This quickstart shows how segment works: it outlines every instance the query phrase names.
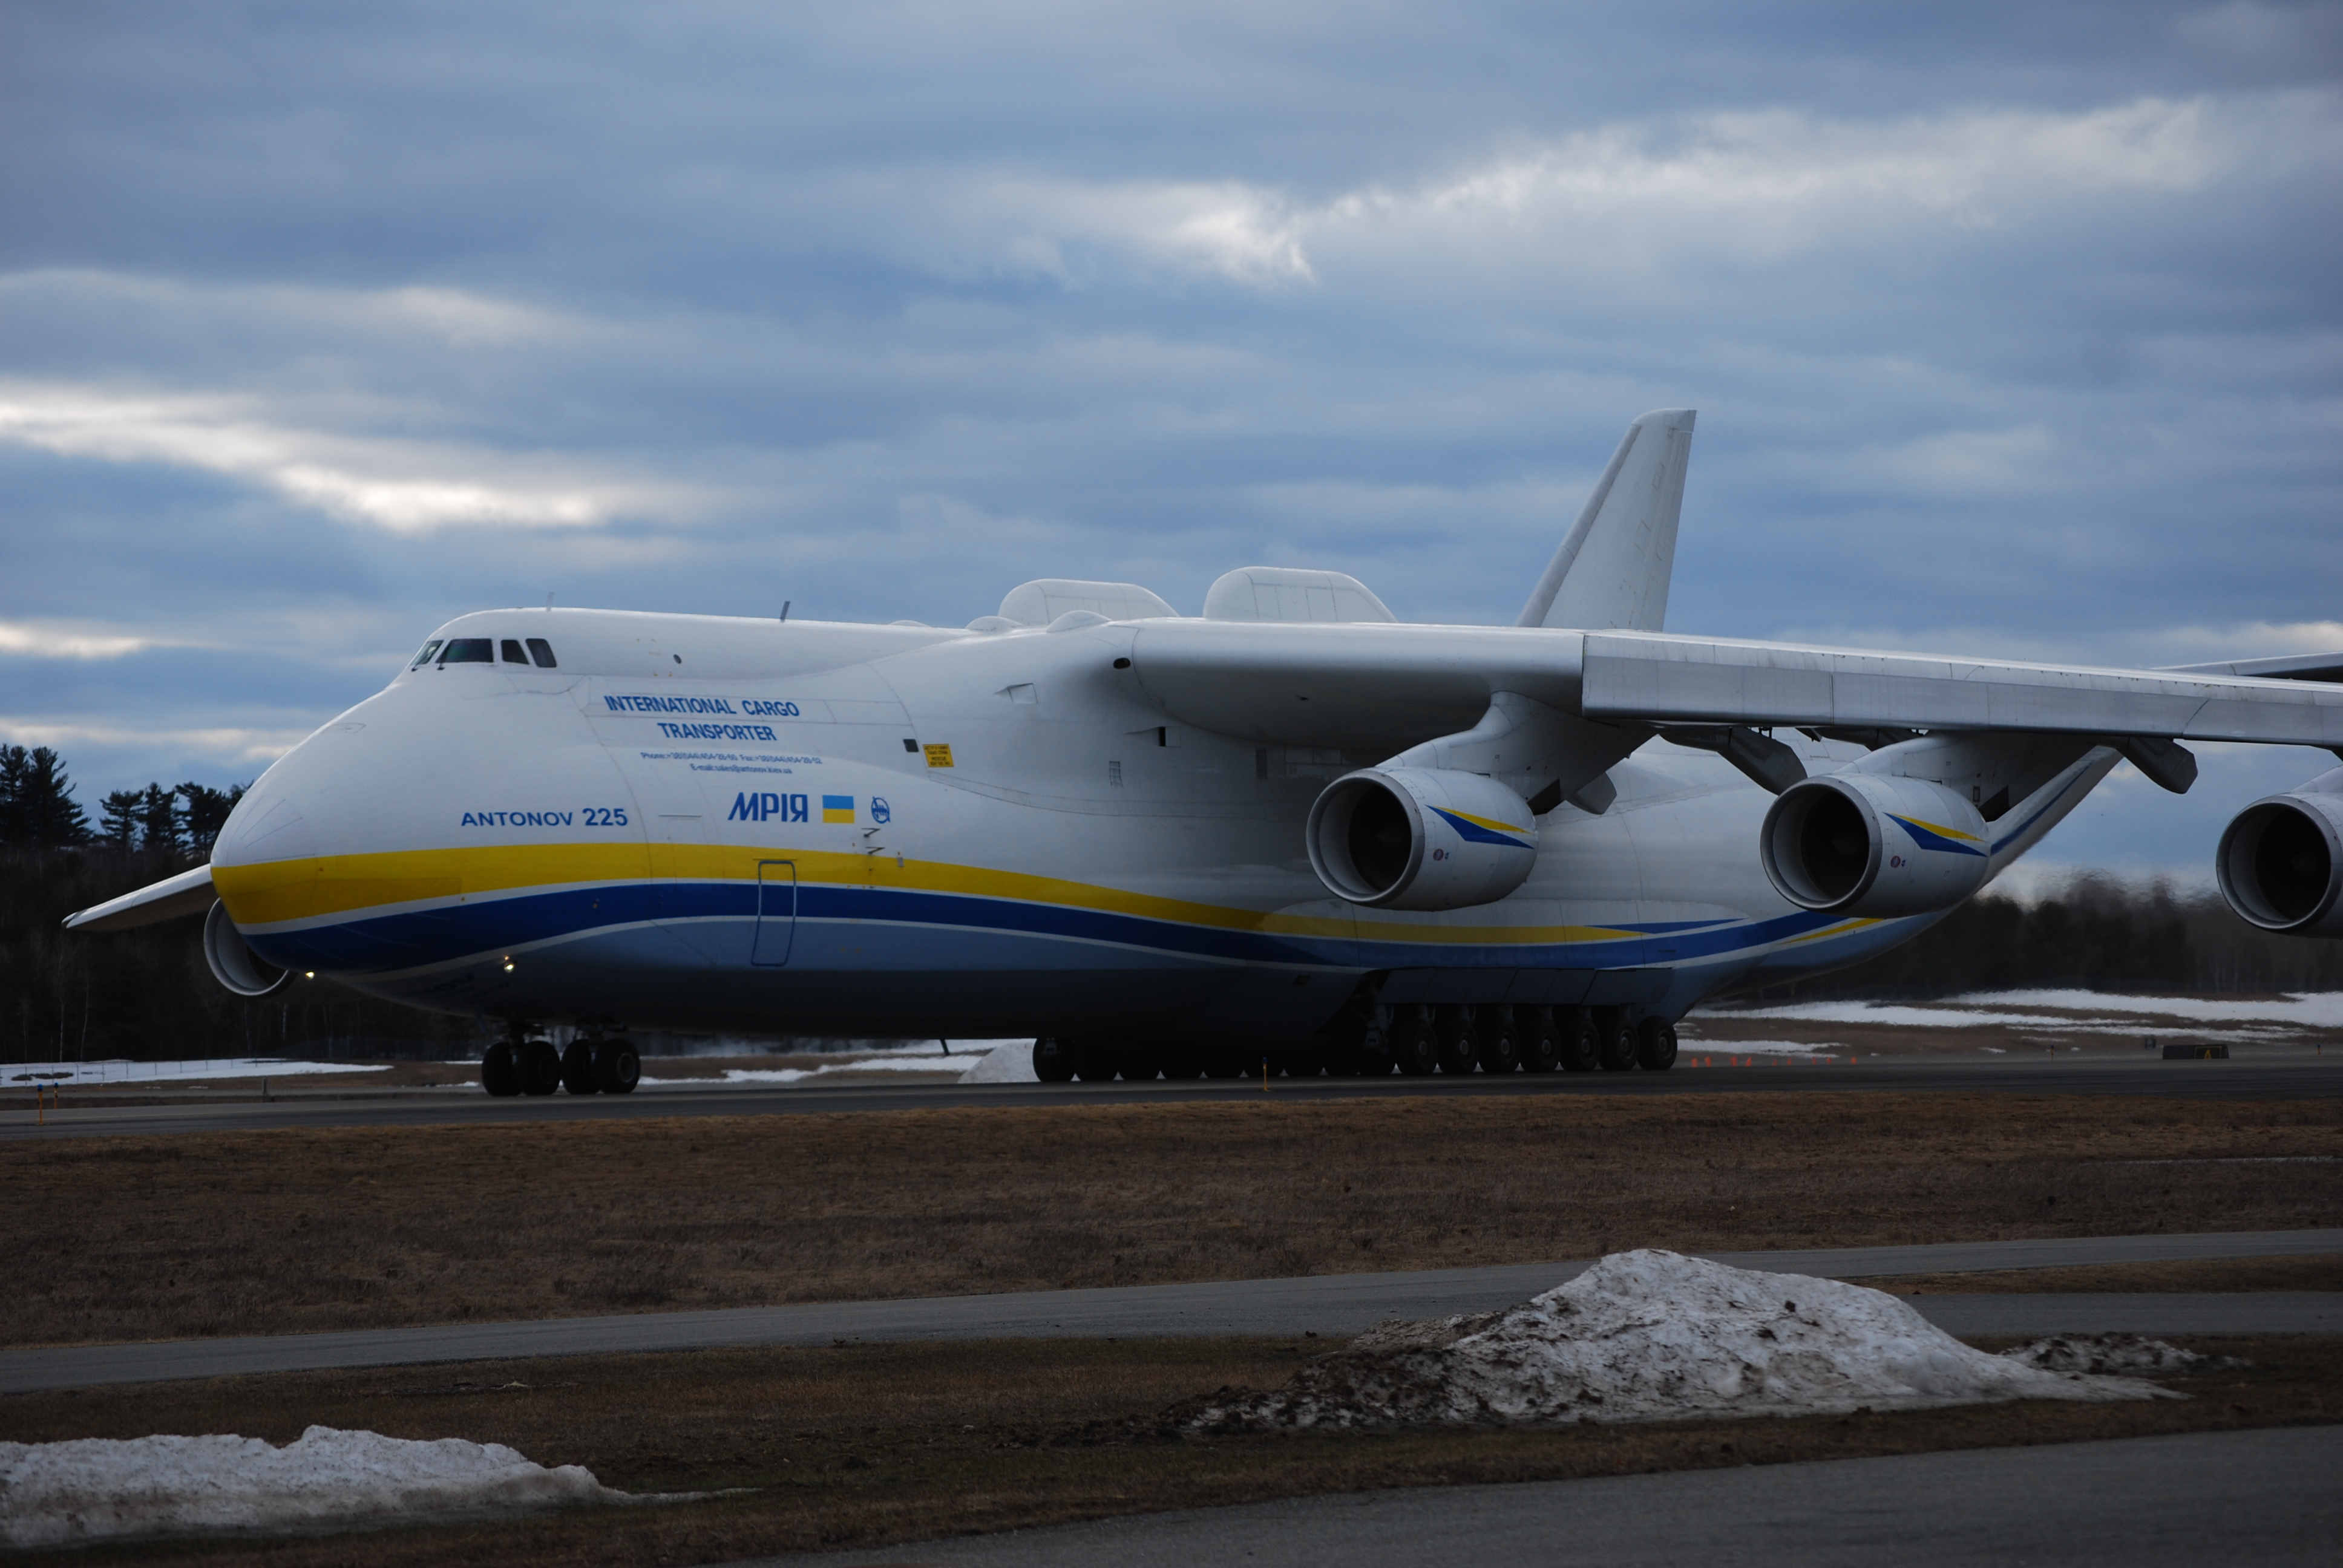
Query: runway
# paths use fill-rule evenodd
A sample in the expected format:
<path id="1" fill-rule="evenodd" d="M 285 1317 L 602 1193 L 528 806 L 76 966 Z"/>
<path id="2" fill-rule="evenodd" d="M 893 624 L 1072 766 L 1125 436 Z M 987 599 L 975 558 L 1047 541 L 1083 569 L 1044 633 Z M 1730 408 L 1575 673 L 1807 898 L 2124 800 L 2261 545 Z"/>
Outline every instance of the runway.
<path id="1" fill-rule="evenodd" d="M 282 1091 L 265 1102 L 255 1089 L 160 1091 L 135 1104 L 94 1090 L 37 1117 L 30 1097 L 13 1101 L 0 1124 L 0 1139 L 161 1134 L 299 1128 L 380 1128 L 679 1117 L 798 1114 L 943 1109 L 1193 1103 L 1429 1096 L 1639 1096 L 1743 1092 L 1994 1092 L 2251 1100 L 2321 1099 L 2343 1096 L 2343 1051 L 2335 1058 L 2291 1053 L 2215 1061 L 2168 1061 L 2113 1056 L 1995 1060 L 1908 1058 L 1855 1063 L 1678 1068 L 1674 1071 L 1377 1079 L 1322 1078 L 1223 1081 L 1044 1084 L 857 1084 L 659 1089 L 629 1095 L 496 1100 L 471 1089 L 374 1091 L 341 1087 Z"/>
<path id="2" fill-rule="evenodd" d="M 849 1342 L 1075 1337 L 1351 1336 L 1389 1318 L 1424 1318 L 1501 1309 L 1569 1280 L 1593 1260 L 1494 1267 L 606 1316 L 277 1336 L 15 1350 L 0 1352 L 0 1393 L 304 1370 L 771 1345 L 817 1346 Z M 1909 1298 L 1930 1320 L 1960 1335 L 2122 1331 L 2191 1334 L 2343 1333 L 2343 1293 L 2282 1292 L 2260 1294 L 1942 1295 Z M 1730 1265 L 1780 1272 L 1857 1279 L 1915 1273 L 2343 1252 L 2343 1229 L 2062 1239 L 1817 1251 L 1706 1253 Z"/>
<path id="3" fill-rule="evenodd" d="M 2231 1563 L 2331 1564 L 2343 1527 L 2343 1426 L 2183 1435 L 1491 1486 L 1425 1487 L 1153 1514 L 860 1552 L 763 1560 L 768 1564 L 926 1564 L 1036 1568 L 1113 1562 L 1120 1568 L 1190 1568 L 1193 1563 L 1255 1561 L 1301 1568 L 1546 1568 L 1582 1563 L 1616 1568 L 1709 1562 L 1760 1568 L 1856 1568 L 2043 1563 L 2116 1568 Z"/>

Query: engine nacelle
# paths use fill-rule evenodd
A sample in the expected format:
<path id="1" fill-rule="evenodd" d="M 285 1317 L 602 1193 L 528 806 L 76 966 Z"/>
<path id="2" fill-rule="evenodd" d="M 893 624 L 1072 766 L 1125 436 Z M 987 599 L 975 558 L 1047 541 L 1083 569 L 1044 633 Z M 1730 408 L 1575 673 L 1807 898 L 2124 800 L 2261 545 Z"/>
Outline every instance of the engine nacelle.
<path id="1" fill-rule="evenodd" d="M 272 993 L 288 982 L 291 972 L 267 964 L 255 955 L 227 915 L 223 903 L 216 900 L 206 918 L 203 932 L 203 950 L 215 979 L 226 990 L 240 997 L 259 998 Z"/>
<path id="2" fill-rule="evenodd" d="M 1444 910 L 1495 902 L 1524 882 L 1535 864 L 1538 832 L 1535 816 L 1518 793 L 1483 775 L 1451 770 L 1393 768 L 1363 769 L 1336 779 L 1318 797 L 1307 819 L 1306 840 L 1312 865 L 1330 891 L 1355 904 L 1397 910 Z"/>
<path id="3" fill-rule="evenodd" d="M 1930 780 L 1870 774 L 1835 774 L 1809 778 L 1779 795 L 1761 828 L 1760 855 L 1767 877 L 1781 896 L 1806 910 L 1857 917 L 1885 918 L 1946 910 L 1977 890 L 1990 869 L 1990 839 L 1978 809 L 1956 791 Z"/>
<path id="4" fill-rule="evenodd" d="M 2274 932 L 2308 936 L 2343 936 L 2343 794 L 2304 791 L 2271 796 L 2248 806 L 2227 826 L 2217 848 L 2216 870 L 2220 891 L 2233 910 L 2253 925 Z M 2343 786 L 2343 769 L 2314 782 L 2320 785 L 2332 778 Z"/>

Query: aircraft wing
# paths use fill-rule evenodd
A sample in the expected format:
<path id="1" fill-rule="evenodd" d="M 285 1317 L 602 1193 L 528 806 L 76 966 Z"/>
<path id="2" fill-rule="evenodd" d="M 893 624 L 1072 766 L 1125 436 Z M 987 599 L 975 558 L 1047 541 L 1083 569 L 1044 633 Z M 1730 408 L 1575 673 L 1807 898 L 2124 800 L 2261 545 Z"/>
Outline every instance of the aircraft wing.
<path id="1" fill-rule="evenodd" d="M 68 916 L 64 923 L 67 930 L 103 931 L 126 930 L 186 915 L 208 912 L 216 899 L 208 863 Z"/>
<path id="2" fill-rule="evenodd" d="M 1135 624 L 1133 673 L 1170 714 L 1198 728 L 1292 744 L 1391 749 L 1472 727 L 1495 691 L 1514 691 L 1588 719 L 1624 725 L 1684 724 L 2014 731 L 2308 745 L 2343 751 L 2343 684 L 2191 670 L 2135 670 L 1844 649 L 1644 632 L 1366 624 L 1286 624 L 1149 621 Z"/>

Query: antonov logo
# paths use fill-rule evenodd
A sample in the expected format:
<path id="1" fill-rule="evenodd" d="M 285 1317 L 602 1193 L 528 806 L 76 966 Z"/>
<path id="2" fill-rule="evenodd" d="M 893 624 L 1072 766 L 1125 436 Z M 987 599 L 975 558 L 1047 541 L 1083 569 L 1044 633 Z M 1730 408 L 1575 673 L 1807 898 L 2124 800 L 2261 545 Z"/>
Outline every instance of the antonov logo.
<path id="1" fill-rule="evenodd" d="M 809 798 L 807 794 L 743 793 L 738 795 L 727 819 L 763 821 L 769 819 L 789 822 L 807 822 L 809 815 Z"/>

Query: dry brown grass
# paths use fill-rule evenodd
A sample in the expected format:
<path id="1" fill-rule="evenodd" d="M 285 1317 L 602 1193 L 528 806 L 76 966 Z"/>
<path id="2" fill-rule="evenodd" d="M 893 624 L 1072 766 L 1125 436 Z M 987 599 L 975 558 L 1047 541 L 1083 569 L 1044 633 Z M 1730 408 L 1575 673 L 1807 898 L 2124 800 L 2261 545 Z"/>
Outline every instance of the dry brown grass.
<path id="1" fill-rule="evenodd" d="M 2328 1255 L 2126 1264 L 1865 1278 L 1861 1284 L 1897 1293 L 2217 1292 L 2343 1292 L 2343 1256 Z"/>
<path id="2" fill-rule="evenodd" d="M 0 1144 L 0 1187 L 16 1221 L 2 1338 L 17 1344 L 274 1332 L 667 1309 L 1459 1266 L 1582 1257 L 1638 1244 L 1715 1250 L 2333 1225 L 2343 1213 L 2343 1162 L 2129 1165 L 2139 1161 L 2336 1154 L 2343 1144 L 2343 1100 L 2289 1103 L 1851 1093 L 1608 1098 L 1418 1099 L 953 1110 L 400 1130 L 301 1130 Z"/>
<path id="3" fill-rule="evenodd" d="M 82 1566 L 182 1561 L 285 1568 L 393 1568 L 454 1562 L 494 1562 L 501 1567 L 723 1561 L 786 1551 L 894 1543 L 1113 1515 L 1384 1487 L 1538 1480 L 2343 1420 L 2343 1341 L 2300 1339 L 2187 1342 L 2250 1360 L 2250 1367 L 2180 1382 L 2191 1400 L 2119 1405 L 2022 1404 L 1925 1412 L 1503 1432 L 1415 1431 L 1395 1433 L 1184 1440 L 1161 1430 L 1166 1407 L 1223 1386 L 1274 1387 L 1314 1346 L 1290 1341 L 1003 1342 L 551 1360 L 465 1367 L 296 1374 L 0 1399 L 0 1437 L 20 1440 L 213 1431 L 290 1440 L 309 1422 L 420 1438 L 456 1436 L 508 1443 L 544 1463 L 586 1463 L 607 1483 L 637 1493 L 754 1488 L 701 1503 L 618 1511 L 593 1508 L 522 1521 L 272 1542 L 232 1541 L 96 1547 L 50 1556 Z"/>

